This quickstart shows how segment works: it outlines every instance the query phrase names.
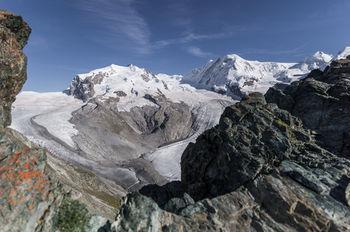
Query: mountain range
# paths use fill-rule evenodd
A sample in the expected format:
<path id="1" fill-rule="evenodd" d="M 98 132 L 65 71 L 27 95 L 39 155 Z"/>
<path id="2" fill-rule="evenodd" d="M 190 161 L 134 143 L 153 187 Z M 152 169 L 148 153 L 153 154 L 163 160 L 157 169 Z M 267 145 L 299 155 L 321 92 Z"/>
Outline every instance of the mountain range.
<path id="1" fill-rule="evenodd" d="M 217 124 L 224 109 L 251 92 L 265 93 L 269 88 L 278 83 L 288 84 L 303 78 L 313 69 L 324 69 L 333 60 L 333 56 L 322 52 L 318 52 L 298 63 L 259 62 L 246 60 L 237 55 L 228 55 L 209 62 L 202 68 L 196 69 L 187 75 L 154 74 L 146 69 L 132 65 L 124 66 L 112 65 L 75 76 L 66 91 L 49 93 L 21 92 L 14 103 L 12 112 L 13 116 L 11 127 L 23 134 L 33 142 L 43 146 L 58 158 L 70 163 L 84 167 L 102 178 L 113 182 L 120 195 L 139 188 L 147 184 L 163 184 L 169 181 L 181 180 L 180 163 L 181 155 L 189 143 L 194 141 L 201 133 Z M 338 57 L 346 56 L 350 49 L 346 48 Z"/>

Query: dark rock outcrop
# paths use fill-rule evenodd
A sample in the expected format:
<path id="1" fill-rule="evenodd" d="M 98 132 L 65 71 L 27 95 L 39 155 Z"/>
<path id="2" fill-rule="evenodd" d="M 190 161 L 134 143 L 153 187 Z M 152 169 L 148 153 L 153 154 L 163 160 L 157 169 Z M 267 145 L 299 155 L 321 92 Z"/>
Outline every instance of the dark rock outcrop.
<path id="1" fill-rule="evenodd" d="M 308 75 L 305 79 L 295 82 L 283 89 L 281 89 L 277 86 L 270 88 L 266 94 L 266 98 L 268 102 L 276 103 L 279 107 L 288 111 L 293 115 L 301 119 L 306 127 L 314 131 L 317 140 L 321 146 L 337 155 L 350 158 L 350 57 L 347 59 L 333 61 L 331 65 L 323 72 L 319 70 L 315 70 Z"/>
<path id="2" fill-rule="evenodd" d="M 187 193 L 198 201 L 194 203 L 185 193 L 180 197 L 175 197 L 167 201 L 154 193 L 142 195 L 137 193 L 131 194 L 127 197 L 112 227 L 116 231 L 347 231 L 350 227 L 350 209 L 348 204 L 350 163 L 347 159 L 340 158 L 318 146 L 310 131 L 304 128 L 301 121 L 286 111 L 278 108 L 275 104 L 269 104 L 261 94 L 251 94 L 238 104 L 227 108 L 221 118 L 219 125 L 201 135 L 194 144 L 189 145 L 182 157 L 182 186 Z M 170 196 L 166 185 L 159 193 L 166 192 Z M 156 187 L 149 187 L 155 191 Z"/>
<path id="3" fill-rule="evenodd" d="M 317 146 L 314 142 L 312 136 L 302 127 L 302 123 L 296 118 L 292 116 L 286 111 L 279 109 L 275 104 L 266 104 L 265 100 L 262 94 L 252 94 L 233 106 L 227 107 L 221 118 L 219 126 L 207 131 L 198 138 L 196 144 L 190 144 L 185 151 L 182 157 L 181 164 L 182 181 L 190 195 L 197 199 L 201 199 L 209 197 L 213 197 L 233 191 L 244 184 L 253 180 L 261 174 L 268 174 L 278 166 L 285 160 L 290 160 L 308 167 L 315 168 L 324 167 L 327 163 L 331 163 L 334 158 L 331 154 Z"/>
<path id="4" fill-rule="evenodd" d="M 0 11 L 0 87 L 0 128 L 3 129 L 11 123 L 11 106 L 26 80 L 26 57 L 22 51 L 26 43 L 31 31 L 30 27 L 24 22 L 20 16 L 16 16 L 5 11 Z"/>

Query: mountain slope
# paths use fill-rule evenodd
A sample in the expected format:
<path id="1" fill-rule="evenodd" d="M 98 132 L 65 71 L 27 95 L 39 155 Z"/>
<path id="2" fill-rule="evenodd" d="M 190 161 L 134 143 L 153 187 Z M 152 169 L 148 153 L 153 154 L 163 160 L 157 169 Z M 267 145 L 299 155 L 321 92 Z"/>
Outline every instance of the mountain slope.
<path id="1" fill-rule="evenodd" d="M 306 58 L 303 62 L 297 63 L 289 63 L 267 62 L 252 61 L 246 60 L 235 54 L 222 57 L 208 63 L 202 68 L 196 69 L 194 70 L 183 78 L 183 82 L 188 83 L 196 87 L 211 90 L 231 96 L 235 99 L 239 99 L 245 94 L 256 91 L 264 93 L 270 87 L 277 83 L 289 83 L 303 77 L 314 69 L 324 69 L 332 59 L 332 56 L 321 52 L 317 52 L 313 56 Z"/>

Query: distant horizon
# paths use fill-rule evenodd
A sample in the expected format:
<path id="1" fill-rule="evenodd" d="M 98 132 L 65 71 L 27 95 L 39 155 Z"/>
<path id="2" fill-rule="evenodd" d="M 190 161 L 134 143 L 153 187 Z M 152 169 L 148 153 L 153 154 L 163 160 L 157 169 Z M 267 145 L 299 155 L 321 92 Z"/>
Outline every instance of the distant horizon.
<path id="1" fill-rule="evenodd" d="M 60 0 L 34 0 L 29 2 L 21 0 L 3 0 L 0 4 L 0 8 L 22 16 L 33 29 L 30 39 L 25 51 L 28 57 L 28 80 L 24 87 L 25 91 L 47 92 L 64 90 L 76 74 L 83 73 L 113 64 L 122 65 L 134 64 L 139 67 L 146 68 L 154 73 L 179 74 L 183 75 L 195 68 L 203 66 L 207 61 L 230 54 L 236 54 L 248 60 L 297 63 L 319 51 L 334 55 L 350 44 L 350 31 L 345 29 L 350 27 L 350 2 L 346 0 L 329 1 L 319 0 L 283 2 L 276 0 L 270 0 L 263 2 L 256 0 L 245 1 L 241 0 L 235 1 L 224 0 L 219 2 L 194 0 L 180 0 L 175 2 L 170 0 L 125 0 L 121 1 L 111 0 L 78 0 L 74 1 Z"/>

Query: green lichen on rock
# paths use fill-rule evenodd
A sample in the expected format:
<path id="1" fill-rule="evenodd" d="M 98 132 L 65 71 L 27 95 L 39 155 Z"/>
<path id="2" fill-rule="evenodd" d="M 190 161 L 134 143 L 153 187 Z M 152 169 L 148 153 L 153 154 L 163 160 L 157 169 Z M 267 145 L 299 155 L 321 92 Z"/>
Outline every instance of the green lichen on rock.
<path id="1" fill-rule="evenodd" d="M 23 20 L 21 16 L 18 16 L 3 10 L 0 10 L 0 14 L 2 15 L 0 18 L 0 25 L 1 25 L 9 29 L 13 33 L 14 33 L 19 44 L 21 49 L 23 49 L 25 45 L 26 45 L 31 32 L 31 30 L 27 23 Z"/>
<path id="2" fill-rule="evenodd" d="M 66 196 L 63 200 L 56 215 L 54 219 L 54 228 L 55 228 L 61 232 L 81 232 L 86 231 L 85 228 L 91 218 L 91 216 L 85 206 L 78 201 L 73 199 L 68 196 Z"/>

